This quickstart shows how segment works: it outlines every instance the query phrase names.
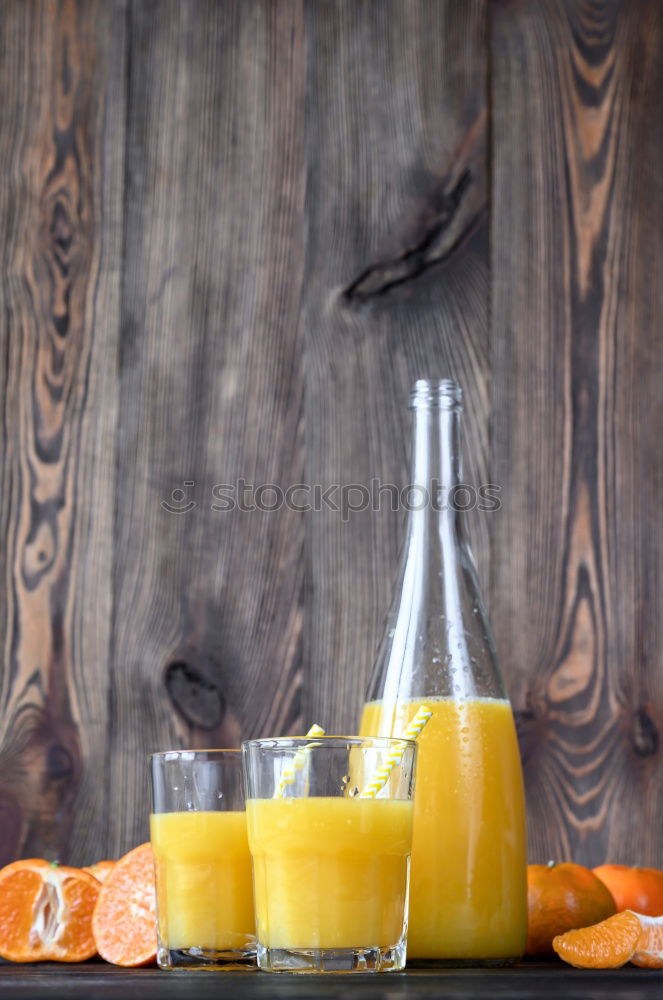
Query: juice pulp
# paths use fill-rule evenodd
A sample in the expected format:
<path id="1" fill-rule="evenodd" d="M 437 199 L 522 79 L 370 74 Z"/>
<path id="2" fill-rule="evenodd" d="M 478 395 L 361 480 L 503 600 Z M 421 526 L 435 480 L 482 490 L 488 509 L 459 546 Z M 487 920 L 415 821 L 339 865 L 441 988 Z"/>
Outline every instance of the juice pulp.
<path id="1" fill-rule="evenodd" d="M 375 701 L 365 706 L 359 733 L 364 736 L 401 735 L 419 707 L 425 703 L 433 713 L 420 736 L 414 802 L 414 821 L 408 942 L 408 958 L 445 959 L 505 959 L 519 957 L 525 949 L 527 916 L 526 893 L 526 833 L 521 765 L 510 702 L 493 699 L 456 700 L 431 699 L 405 701 L 393 707 Z"/>
<path id="2" fill-rule="evenodd" d="M 251 860 L 248 845 L 245 811 L 192 811 L 152 814 L 150 818 L 151 840 L 155 861 L 159 934 L 161 945 L 169 950 L 186 949 L 194 947 L 217 951 L 252 950 L 255 945 Z"/>
<path id="3" fill-rule="evenodd" d="M 262 946 L 278 949 L 346 949 L 395 946 L 404 935 L 413 811 L 411 801 L 332 797 L 248 799 L 247 810 L 250 849 L 253 856 L 257 936 Z"/>

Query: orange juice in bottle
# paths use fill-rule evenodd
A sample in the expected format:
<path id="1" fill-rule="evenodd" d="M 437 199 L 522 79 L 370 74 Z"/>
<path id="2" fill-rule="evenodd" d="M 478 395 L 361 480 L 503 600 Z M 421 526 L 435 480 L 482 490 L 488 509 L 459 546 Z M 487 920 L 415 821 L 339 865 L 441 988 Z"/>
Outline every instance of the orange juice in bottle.
<path id="1" fill-rule="evenodd" d="M 415 797 L 407 960 L 438 964 L 505 964 L 522 956 L 526 938 L 526 841 L 523 781 L 513 716 L 502 682 L 489 625 L 480 596 L 474 564 L 463 530 L 463 512 L 472 493 L 461 485 L 459 435 L 462 390 L 453 381 L 417 381 L 411 398 L 415 417 L 412 483 L 426 499 L 411 510 L 400 580 L 370 684 L 360 726 L 361 735 L 401 736 L 420 705 L 425 704 L 433 714 L 420 737 Z"/>
<path id="2" fill-rule="evenodd" d="M 449 698 L 404 701 L 390 709 L 378 701 L 366 704 L 360 726 L 362 735 L 403 731 L 422 703 L 433 713 L 420 738 L 411 873 L 408 949 L 409 958 L 508 959 L 522 954 L 526 921 L 524 808 L 518 750 L 510 704 L 505 700 L 479 698 L 462 703 Z"/>

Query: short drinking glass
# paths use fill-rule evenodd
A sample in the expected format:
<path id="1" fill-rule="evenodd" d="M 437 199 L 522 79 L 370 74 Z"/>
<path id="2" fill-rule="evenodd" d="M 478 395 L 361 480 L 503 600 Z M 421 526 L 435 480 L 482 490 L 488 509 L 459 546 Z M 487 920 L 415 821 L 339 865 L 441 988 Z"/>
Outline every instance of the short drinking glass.
<path id="1" fill-rule="evenodd" d="M 152 754 L 149 760 L 152 792 L 151 840 L 155 861 L 157 896 L 158 965 L 163 969 L 255 966 L 255 927 L 253 907 L 251 861 L 248 847 L 242 771 L 242 759 L 240 750 L 185 750 Z"/>
<path id="2" fill-rule="evenodd" d="M 397 971 L 405 966 L 408 898 L 416 744 L 411 740 L 343 737 L 247 741 L 243 745 L 247 795 L 247 819 L 253 866 L 259 968 L 268 971 L 314 972 Z"/>

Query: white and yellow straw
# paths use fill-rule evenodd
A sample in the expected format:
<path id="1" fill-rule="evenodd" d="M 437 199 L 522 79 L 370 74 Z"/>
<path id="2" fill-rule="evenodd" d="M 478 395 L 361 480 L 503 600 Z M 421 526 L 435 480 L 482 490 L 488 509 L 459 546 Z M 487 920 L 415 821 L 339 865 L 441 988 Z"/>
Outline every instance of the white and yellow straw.
<path id="1" fill-rule="evenodd" d="M 302 770 L 305 766 L 310 753 L 310 748 L 306 746 L 298 749 L 292 759 L 291 763 L 283 769 L 278 785 L 273 796 L 280 798 L 284 797 L 285 791 L 288 786 L 294 784 L 296 778 L 297 772 Z M 325 730 L 315 723 L 306 734 L 306 738 L 313 738 L 320 737 L 325 735 Z"/>
<path id="2" fill-rule="evenodd" d="M 374 798 L 387 782 L 394 767 L 401 761 L 405 748 L 401 746 L 393 749 L 388 755 L 383 766 L 379 768 L 372 780 L 361 793 L 361 798 Z M 427 706 L 422 705 L 412 719 L 407 728 L 402 738 L 408 740 L 416 740 L 420 733 L 433 714 Z"/>

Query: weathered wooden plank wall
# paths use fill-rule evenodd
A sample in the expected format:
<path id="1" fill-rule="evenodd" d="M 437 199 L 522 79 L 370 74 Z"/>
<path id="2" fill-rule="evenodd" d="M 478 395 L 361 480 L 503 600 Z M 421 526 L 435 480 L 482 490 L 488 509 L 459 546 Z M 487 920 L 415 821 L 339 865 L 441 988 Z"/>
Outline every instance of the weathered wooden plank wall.
<path id="1" fill-rule="evenodd" d="M 571 855 L 584 863 L 607 857 L 662 862 L 663 765 L 658 736 L 663 726 L 663 674 L 658 607 L 663 599 L 663 538 L 657 512 L 662 496 L 662 453 L 663 176 L 657 166 L 663 142 L 662 99 L 663 8 L 656 1 L 531 4 L 518 0 L 495 5 L 492 36 L 494 141 L 492 219 L 493 469 L 504 490 L 505 508 L 495 520 L 492 610 L 500 649 L 520 716 L 526 770 L 531 853 L 539 858 Z"/>
<path id="2" fill-rule="evenodd" d="M 470 466 L 473 479 L 485 482 L 488 472 L 488 268 L 486 166 L 486 12 L 483 0 L 462 3 L 394 2 L 310 4 L 307 8 L 309 138 L 308 233 L 303 307 L 306 357 L 305 402 L 306 482 L 371 486 L 371 480 L 402 486 L 408 482 L 410 452 L 409 391 L 416 377 L 458 376 L 472 402 L 467 409 Z M 384 498 L 379 511 L 313 513 L 307 522 L 308 585 L 305 612 L 306 715 L 338 731 L 355 730 L 378 637 L 390 599 L 403 521 Z M 487 525 L 478 522 L 479 557 L 487 571 Z M 356 507 L 362 498 L 357 490 L 348 493 L 348 501 Z"/>
<path id="3" fill-rule="evenodd" d="M 231 511 L 215 484 L 405 484 L 410 440 L 405 399 L 413 377 L 456 375 L 465 388 L 468 479 L 502 484 L 503 510 L 472 521 L 475 548 L 521 730 L 534 859 L 554 852 L 597 863 L 606 856 L 662 864 L 660 731 L 663 712 L 658 614 L 663 540 L 656 518 L 663 482 L 660 327 L 663 320 L 663 182 L 657 166 L 663 149 L 662 11 L 655 0 L 469 0 L 279 0 L 6 0 L 0 31 L 0 218 L 5 236 L 0 277 L 0 375 L 4 389 L 1 496 L 0 862 L 27 853 L 83 862 L 121 851 L 146 835 L 144 753 L 156 746 L 232 742 L 258 733 L 295 731 L 315 718 L 333 729 L 353 727 L 392 585 L 403 518 L 386 505 L 378 512 Z"/>
<path id="4" fill-rule="evenodd" d="M 296 512 L 219 511 L 211 489 L 217 484 L 277 483 L 303 474 L 303 445 L 300 430 L 303 386 L 299 312 L 303 270 L 304 174 L 303 141 L 304 60 L 302 11 L 296 3 L 219 3 L 215 0 L 159 0 L 131 7 L 123 316 L 115 547 L 109 828 L 112 853 L 145 835 L 144 753 L 169 745 L 236 745 L 245 736 L 291 728 L 298 716 L 303 520 Z M 181 514 L 164 511 L 161 498 Z"/>
<path id="5" fill-rule="evenodd" d="M 113 544 L 122 242 L 123 190 L 125 17 L 122 4 L 102 0 L 81 5 L 15 2 L 3 5 L 0 64 L 0 217 L 4 234 L 1 271 L 0 348 L 3 394 L 0 640 L 2 644 L 0 723 L 0 860 L 21 854 L 66 858 L 72 851 L 87 858 L 105 843 L 103 820 L 108 791 L 106 775 L 111 729 L 107 701 L 111 670 Z"/>

